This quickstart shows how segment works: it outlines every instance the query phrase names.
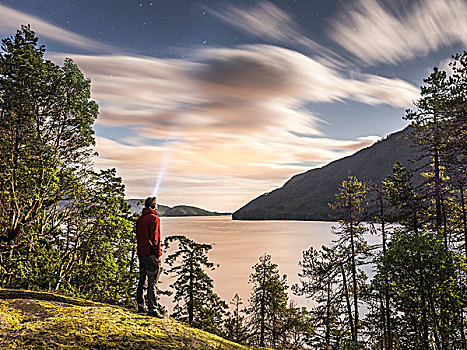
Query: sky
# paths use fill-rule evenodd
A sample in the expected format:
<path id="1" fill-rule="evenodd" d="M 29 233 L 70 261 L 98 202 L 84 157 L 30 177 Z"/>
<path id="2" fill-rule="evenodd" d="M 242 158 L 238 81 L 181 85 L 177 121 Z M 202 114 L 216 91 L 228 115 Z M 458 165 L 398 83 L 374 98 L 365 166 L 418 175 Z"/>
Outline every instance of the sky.
<path id="1" fill-rule="evenodd" d="M 99 168 L 115 168 L 126 184 L 126 198 L 142 198 L 157 193 L 159 203 L 170 205 L 186 204 L 217 211 L 234 211 L 259 195 L 281 186 L 292 176 L 348 155 L 407 125 L 403 118 L 405 112 L 419 96 L 419 87 L 435 65 L 446 70 L 451 56 L 467 48 L 467 0 L 277 0 L 241 1 L 121 0 L 79 1 L 57 0 L 0 0 L 0 37 L 12 36 L 22 24 L 30 24 L 47 49 L 47 58 L 62 66 L 65 57 L 71 57 L 92 83 L 92 97 L 100 105 L 100 113 L 95 125 L 97 158 L 94 165 Z"/>

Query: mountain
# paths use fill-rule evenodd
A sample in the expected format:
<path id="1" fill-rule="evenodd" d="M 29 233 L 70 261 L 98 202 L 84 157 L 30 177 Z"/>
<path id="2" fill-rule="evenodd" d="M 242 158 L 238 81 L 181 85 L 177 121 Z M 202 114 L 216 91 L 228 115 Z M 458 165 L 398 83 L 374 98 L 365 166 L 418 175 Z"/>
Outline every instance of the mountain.
<path id="1" fill-rule="evenodd" d="M 158 204 L 158 212 L 160 216 L 172 217 L 189 216 L 211 216 L 228 215 L 231 213 L 225 213 L 213 212 L 192 206 L 180 205 L 172 207 L 167 206 Z M 130 209 L 132 213 L 141 213 L 144 206 L 144 199 L 127 199 L 126 202 L 130 205 Z"/>
<path id="2" fill-rule="evenodd" d="M 320 168 L 316 168 L 294 176 L 280 188 L 264 194 L 253 200 L 232 214 L 233 220 L 305 220 L 326 221 L 335 220 L 332 211 L 327 204 L 333 202 L 338 189 L 343 180 L 352 175 L 363 181 L 372 181 L 378 184 L 387 177 L 397 160 L 410 169 L 415 169 L 415 164 L 408 161 L 417 157 L 417 150 L 411 146 L 411 141 L 406 137 L 411 131 L 410 127 L 392 134 L 370 146 L 359 151 L 354 154 L 332 162 Z M 414 183 L 420 183 L 422 180 L 420 175 L 415 175 Z"/>

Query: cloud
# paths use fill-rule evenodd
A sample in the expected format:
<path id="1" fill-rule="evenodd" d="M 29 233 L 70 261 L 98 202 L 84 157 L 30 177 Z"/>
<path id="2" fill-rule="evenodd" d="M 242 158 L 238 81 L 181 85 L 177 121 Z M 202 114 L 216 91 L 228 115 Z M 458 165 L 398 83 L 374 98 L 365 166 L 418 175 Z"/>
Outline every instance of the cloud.
<path id="1" fill-rule="evenodd" d="M 450 47 L 456 44 L 467 45 L 467 3 L 463 0 L 449 0 L 441 1 L 425 0 L 411 1 L 409 5 L 397 7 L 393 12 L 381 2 L 374 0 L 360 0 L 345 8 L 342 14 L 332 22 L 330 37 L 349 52 L 367 64 L 389 63 L 393 64 L 429 54 L 443 47 Z"/>
<path id="2" fill-rule="evenodd" d="M 4 35 L 11 35 L 15 33 L 17 29 L 20 29 L 22 25 L 30 24 L 32 30 L 34 30 L 40 38 L 45 38 L 68 45 L 72 47 L 84 49 L 93 52 L 108 52 L 115 51 L 109 46 L 104 44 L 87 38 L 56 26 L 31 15 L 20 12 L 0 4 L 0 12 L 1 16 L 0 25 L 0 33 Z"/>
<path id="3" fill-rule="evenodd" d="M 182 188 L 186 203 L 219 210 L 233 210 L 251 198 L 253 193 L 267 192 L 280 185 L 293 174 L 307 170 L 310 163 L 320 165 L 349 154 L 376 141 L 379 137 L 371 136 L 355 140 L 335 140 L 324 137 L 319 130 L 320 121 L 310 110 L 309 103 L 353 100 L 369 104 L 389 104 L 395 106 L 409 106 L 419 90 L 405 81 L 366 74 L 350 76 L 295 51 L 269 45 L 249 45 L 244 47 L 211 49 L 195 52 L 191 61 L 145 57 L 73 55 L 77 64 L 92 81 L 92 96 L 100 103 L 101 112 L 97 122 L 101 125 L 131 129 L 126 139 L 98 137 L 97 148 L 100 155 L 95 164 L 102 167 L 116 167 L 126 183 L 128 197 L 144 197 L 151 191 L 168 152 L 170 156 L 160 193 L 165 204 L 176 205 Z M 58 54 L 52 57 L 58 62 L 63 56 Z"/>
<path id="4" fill-rule="evenodd" d="M 350 74 L 295 51 L 271 45 L 248 45 L 240 47 L 205 49 L 194 52 L 190 59 L 183 60 L 124 55 L 73 55 L 74 60 L 92 82 L 92 97 L 99 102 L 101 110 L 97 123 L 103 126 L 118 128 L 120 136 L 97 137 L 97 150 L 100 155 L 95 161 L 97 167 L 115 167 L 127 186 L 127 196 L 132 197 L 143 197 L 152 191 L 160 171 L 165 170 L 161 193 L 164 203 L 171 205 L 183 203 L 219 210 L 233 210 L 258 193 L 272 190 L 294 174 L 307 170 L 306 164 L 323 164 L 351 153 L 376 141 L 378 136 L 370 136 L 354 140 L 335 140 L 324 137 L 318 128 L 320 121 L 310 110 L 309 103 L 351 100 L 374 105 L 387 104 L 398 107 L 407 107 L 417 95 L 418 89 L 405 81 L 366 74 Z M 286 41 L 295 37 L 294 41 L 323 51 L 301 33 L 292 18 L 270 3 L 262 2 L 249 18 L 244 9 L 237 15 L 248 23 L 250 30 L 259 24 L 255 18 L 270 26 L 258 34 Z M 26 20 L 40 36 L 76 47 L 99 52 L 105 49 L 98 43 L 54 26 L 41 20 L 0 5 L 4 17 L 0 25 L 0 31 L 15 29 Z M 53 53 L 48 55 L 59 64 L 68 55 Z M 265 11 L 268 18 L 261 18 L 261 10 Z"/>
<path id="5" fill-rule="evenodd" d="M 95 163 L 100 167 L 117 167 L 119 176 L 122 176 L 127 187 L 127 195 L 131 198 L 142 198 L 150 194 L 156 183 L 159 172 L 164 171 L 159 193 L 162 203 L 171 205 L 182 204 L 190 204 L 214 210 L 234 210 L 244 203 L 252 199 L 255 193 L 267 192 L 281 185 L 294 174 L 308 170 L 308 167 L 301 165 L 303 161 L 312 159 L 321 164 L 328 162 L 374 142 L 376 137 L 365 138 L 355 141 L 339 141 L 323 138 L 312 140 L 292 136 L 287 144 L 280 140 L 272 141 L 250 138 L 222 137 L 214 136 L 172 144 L 169 148 L 162 146 L 125 145 L 102 137 L 97 137 L 97 150 L 100 154 Z M 167 159 L 166 168 L 162 170 L 164 158 Z"/>
<path id="6" fill-rule="evenodd" d="M 250 106 L 272 101 L 279 101 L 286 106 L 301 106 L 300 101 L 325 102 L 347 99 L 370 104 L 388 104 L 399 107 L 407 107 L 418 95 L 418 89 L 411 84 L 402 80 L 382 77 L 368 74 L 355 74 L 351 77 L 335 69 L 326 66 L 319 62 L 296 51 L 269 45 L 248 45 L 243 47 L 210 49 L 197 52 L 192 61 L 171 59 L 162 59 L 147 57 L 73 55 L 75 61 L 93 81 L 93 95 L 96 99 L 118 105 L 125 100 L 125 106 L 136 108 L 149 108 L 156 113 L 170 111 L 186 112 L 193 109 L 224 106 L 228 109 L 243 100 Z M 66 55 L 51 55 L 56 60 L 60 60 Z"/>
<path id="7" fill-rule="evenodd" d="M 288 45 L 293 44 L 310 50 L 315 54 L 327 58 L 329 64 L 334 64 L 341 67 L 345 61 L 338 55 L 331 50 L 321 45 L 303 34 L 303 30 L 290 14 L 268 1 L 264 0 L 252 5 L 247 5 L 239 6 L 231 4 L 226 6 L 225 4 L 216 8 L 209 8 L 209 12 L 220 20 L 241 31 L 252 36 Z"/>

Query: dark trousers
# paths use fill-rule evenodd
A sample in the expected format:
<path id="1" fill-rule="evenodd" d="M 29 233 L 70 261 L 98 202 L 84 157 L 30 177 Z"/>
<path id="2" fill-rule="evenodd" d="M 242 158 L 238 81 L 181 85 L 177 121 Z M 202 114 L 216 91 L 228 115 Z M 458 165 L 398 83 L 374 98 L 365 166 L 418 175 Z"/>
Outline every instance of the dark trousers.
<path id="1" fill-rule="evenodd" d="M 159 262 L 155 255 L 151 255 L 147 256 L 139 256 L 139 280 L 137 290 L 137 301 L 139 310 L 144 310 L 144 302 L 143 293 L 145 285 L 147 279 L 147 296 L 146 294 L 148 312 L 152 312 L 156 311 L 156 300 L 154 288 L 158 281 L 159 275 Z"/>

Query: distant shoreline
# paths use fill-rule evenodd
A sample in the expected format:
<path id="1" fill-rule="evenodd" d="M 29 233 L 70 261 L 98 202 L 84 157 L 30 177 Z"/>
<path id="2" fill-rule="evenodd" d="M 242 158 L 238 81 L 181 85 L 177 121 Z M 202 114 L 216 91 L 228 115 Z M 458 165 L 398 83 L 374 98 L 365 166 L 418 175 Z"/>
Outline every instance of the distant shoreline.
<path id="1" fill-rule="evenodd" d="M 232 213 L 218 212 L 209 211 L 204 209 L 193 206 L 185 205 L 179 205 L 172 207 L 160 204 L 158 204 L 157 209 L 160 217 L 174 217 L 197 216 L 204 216 L 208 217 L 213 216 L 232 215 Z M 144 206 L 144 199 L 126 199 L 127 204 L 130 205 L 130 211 L 133 213 L 140 213 Z"/>

